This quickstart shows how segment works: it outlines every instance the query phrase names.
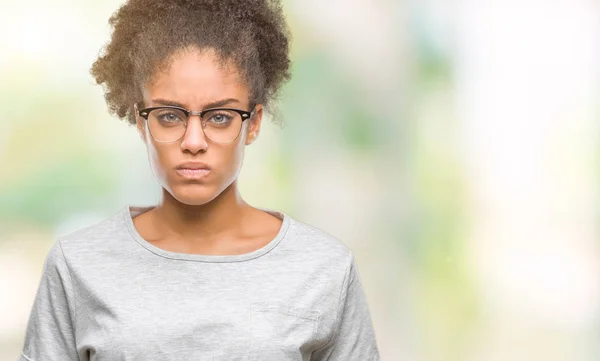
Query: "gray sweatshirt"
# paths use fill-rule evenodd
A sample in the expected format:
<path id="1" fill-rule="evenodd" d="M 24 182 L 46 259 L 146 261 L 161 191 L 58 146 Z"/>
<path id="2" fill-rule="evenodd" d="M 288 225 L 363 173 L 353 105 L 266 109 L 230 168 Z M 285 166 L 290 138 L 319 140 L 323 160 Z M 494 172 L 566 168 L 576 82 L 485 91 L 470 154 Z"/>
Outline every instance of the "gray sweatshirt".
<path id="1" fill-rule="evenodd" d="M 48 253 L 29 319 L 20 361 L 168 361 L 172 360 L 267 361 L 379 361 L 379 354 L 368 306 L 352 251 L 339 240 L 280 211 L 264 210 L 284 220 L 279 233 L 265 246 L 252 252 L 238 255 L 206 255 L 177 253 L 160 248 L 143 239 L 135 229 L 132 218 L 152 208 L 128 206 L 102 222 L 57 239 Z"/>

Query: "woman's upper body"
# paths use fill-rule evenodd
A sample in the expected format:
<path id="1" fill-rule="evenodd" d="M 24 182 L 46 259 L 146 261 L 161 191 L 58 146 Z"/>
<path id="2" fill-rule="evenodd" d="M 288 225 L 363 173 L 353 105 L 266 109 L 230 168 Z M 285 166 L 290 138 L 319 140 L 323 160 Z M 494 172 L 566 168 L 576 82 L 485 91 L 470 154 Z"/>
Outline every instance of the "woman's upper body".
<path id="1" fill-rule="evenodd" d="M 259 360 L 263 361 L 322 360 L 380 360 L 365 296 L 352 252 L 337 239 L 282 212 L 265 210 L 282 221 L 280 231 L 264 246 L 248 253 L 217 255 L 181 253 L 160 248 L 141 237 L 131 218 L 148 211 L 149 207 L 127 207 L 110 218 L 61 238 L 55 242 L 48 255 L 28 326 L 22 361 L 115 360 L 141 361 L 196 360 Z"/>
<path id="2" fill-rule="evenodd" d="M 111 112 L 135 125 L 147 149 L 149 164 L 161 188 L 161 200 L 155 207 L 126 209 L 105 221 L 59 239 L 49 253 L 29 321 L 22 358 L 34 361 L 67 360 L 343 360 L 371 361 L 379 358 L 368 308 L 351 251 L 339 241 L 284 214 L 250 206 L 240 195 L 238 180 L 246 147 L 257 139 L 263 116 L 289 74 L 289 35 L 279 0 L 128 0 L 109 20 L 114 29 L 110 43 L 92 67 L 92 74 L 102 86 Z"/>

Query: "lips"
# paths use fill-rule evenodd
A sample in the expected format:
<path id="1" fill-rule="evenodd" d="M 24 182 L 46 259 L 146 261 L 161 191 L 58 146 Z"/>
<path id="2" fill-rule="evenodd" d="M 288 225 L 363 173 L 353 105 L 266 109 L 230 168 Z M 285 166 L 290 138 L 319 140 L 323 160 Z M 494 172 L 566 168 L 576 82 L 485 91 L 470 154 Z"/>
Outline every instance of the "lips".
<path id="1" fill-rule="evenodd" d="M 177 173 L 183 177 L 185 178 L 192 179 L 199 179 L 204 177 L 208 175 L 210 171 L 211 170 L 205 169 L 177 169 Z"/>
<path id="2" fill-rule="evenodd" d="M 189 179 L 198 179 L 206 177 L 210 172 L 210 168 L 207 164 L 199 162 L 187 162 L 179 165 L 176 169 L 177 174 L 178 174 L 184 178 Z"/>
<path id="3" fill-rule="evenodd" d="M 177 169 L 205 169 L 210 170 L 210 168 L 206 163 L 200 162 L 184 162 L 177 166 Z"/>

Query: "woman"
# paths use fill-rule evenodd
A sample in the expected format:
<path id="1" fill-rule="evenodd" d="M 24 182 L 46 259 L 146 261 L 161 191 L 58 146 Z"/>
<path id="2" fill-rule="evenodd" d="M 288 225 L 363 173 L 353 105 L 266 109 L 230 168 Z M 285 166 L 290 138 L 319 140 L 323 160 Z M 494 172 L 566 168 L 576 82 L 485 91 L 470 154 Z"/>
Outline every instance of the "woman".
<path id="1" fill-rule="evenodd" d="M 252 207 L 241 198 L 237 183 L 245 147 L 256 140 L 265 108 L 270 106 L 282 84 L 289 78 L 288 32 L 279 2 L 266 0 L 129 0 L 109 19 L 113 29 L 111 41 L 91 69 L 93 77 L 104 86 L 107 102 L 112 113 L 135 124 L 146 147 L 151 167 L 162 188 L 162 198 L 155 207 L 128 206 L 105 221 L 57 239 L 48 254 L 28 325 L 21 361 L 113 360 L 274 360 L 347 360 L 365 361 L 380 360 L 372 323 L 353 254 L 341 241 L 280 211 Z"/>

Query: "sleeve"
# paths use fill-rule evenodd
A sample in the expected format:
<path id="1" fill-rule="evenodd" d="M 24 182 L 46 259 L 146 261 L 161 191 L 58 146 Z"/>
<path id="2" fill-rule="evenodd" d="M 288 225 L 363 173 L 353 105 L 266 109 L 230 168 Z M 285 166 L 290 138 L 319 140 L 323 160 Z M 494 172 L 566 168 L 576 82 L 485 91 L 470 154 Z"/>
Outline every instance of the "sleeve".
<path id="1" fill-rule="evenodd" d="M 311 361 L 379 361 L 380 357 L 372 322 L 364 290 L 362 286 L 354 256 L 352 256 L 342 287 L 336 324 L 336 331 L 329 342 L 321 348 L 315 350 L 311 356 Z"/>
<path id="2" fill-rule="evenodd" d="M 79 361 L 78 354 L 76 348 L 73 325 L 74 315 L 73 290 L 69 271 L 59 239 L 53 245 L 47 255 L 44 264 L 41 279 L 34 300 L 28 321 L 22 353 L 18 361 Z"/>

